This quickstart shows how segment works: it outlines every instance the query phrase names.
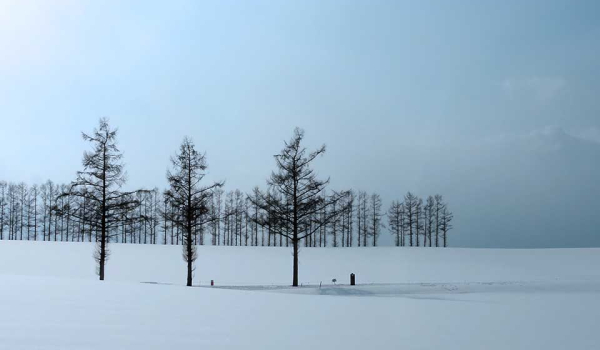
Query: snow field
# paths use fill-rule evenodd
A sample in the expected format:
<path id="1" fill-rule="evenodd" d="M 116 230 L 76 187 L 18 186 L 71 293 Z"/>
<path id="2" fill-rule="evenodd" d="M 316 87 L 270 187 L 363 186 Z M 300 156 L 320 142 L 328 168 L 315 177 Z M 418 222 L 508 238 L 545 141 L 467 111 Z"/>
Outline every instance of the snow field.
<path id="1" fill-rule="evenodd" d="M 0 349 L 187 349 L 191 348 L 236 349 L 598 349 L 600 338 L 596 328 L 600 307 L 600 249 L 519 250 L 391 248 L 303 249 L 300 256 L 300 279 L 306 287 L 294 289 L 288 287 L 291 277 L 291 253 L 289 248 L 200 247 L 196 275 L 203 288 L 184 288 L 185 270 L 179 246 L 111 245 L 112 255 L 107 268 L 107 282 L 96 281 L 92 244 L 1 241 L 0 246 Z M 329 286 L 332 277 L 345 284 L 351 271 L 357 274 L 359 286 Z M 216 289 L 206 286 L 211 278 L 216 280 Z M 330 282 L 318 289 L 319 281 Z"/>

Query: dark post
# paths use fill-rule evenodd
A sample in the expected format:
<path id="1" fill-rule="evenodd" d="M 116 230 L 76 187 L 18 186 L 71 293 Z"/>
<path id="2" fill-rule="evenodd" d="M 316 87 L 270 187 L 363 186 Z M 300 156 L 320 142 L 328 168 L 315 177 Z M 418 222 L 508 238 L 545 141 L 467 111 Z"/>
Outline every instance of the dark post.
<path id="1" fill-rule="evenodd" d="M 355 284 L 355 275 L 356 274 L 352 273 L 350 275 L 350 285 L 354 286 Z"/>
<path id="2" fill-rule="evenodd" d="M 214 286 L 214 280 L 211 280 L 211 286 Z"/>

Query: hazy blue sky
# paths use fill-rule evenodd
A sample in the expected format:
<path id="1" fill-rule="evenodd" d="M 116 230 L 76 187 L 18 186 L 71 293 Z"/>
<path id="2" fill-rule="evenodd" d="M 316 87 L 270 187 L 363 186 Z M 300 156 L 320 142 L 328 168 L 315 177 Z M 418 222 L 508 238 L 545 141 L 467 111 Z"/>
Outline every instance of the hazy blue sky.
<path id="1" fill-rule="evenodd" d="M 227 180 L 227 188 L 251 189 L 255 185 L 262 185 L 274 166 L 273 158 L 296 125 L 306 129 L 307 146 L 328 145 L 327 155 L 318 161 L 318 173 L 330 177 L 336 189 L 354 188 L 381 193 L 385 207 L 409 190 L 423 196 L 442 192 L 455 214 L 455 228 L 450 239 L 453 246 L 525 247 L 600 246 L 600 94 L 600 2 L 596 1 L 176 1 L 41 1 L 0 0 L 0 179 L 33 183 L 48 179 L 68 183 L 79 168 L 85 146 L 79 132 L 92 130 L 100 117 L 107 116 L 119 130 L 131 187 L 164 187 L 169 156 L 175 152 L 184 135 L 191 136 L 208 157 L 211 178 Z"/>

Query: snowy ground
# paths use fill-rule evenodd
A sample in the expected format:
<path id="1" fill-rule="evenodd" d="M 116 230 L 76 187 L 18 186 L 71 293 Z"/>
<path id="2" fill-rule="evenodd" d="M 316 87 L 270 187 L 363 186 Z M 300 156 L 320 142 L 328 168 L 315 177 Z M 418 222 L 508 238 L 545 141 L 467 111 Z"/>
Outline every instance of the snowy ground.
<path id="1" fill-rule="evenodd" d="M 597 321 L 600 310 L 600 249 L 525 250 L 356 248 L 352 249 L 302 249 L 300 279 L 304 287 L 294 289 L 287 286 L 291 278 L 291 254 L 287 248 L 247 248 L 205 247 L 200 248 L 196 279 L 201 281 L 201 288 L 184 288 L 185 267 L 178 247 L 160 246 L 113 245 L 105 282 L 95 281 L 92 245 L 71 243 L 13 242 L 1 241 L 0 246 L 0 349 L 173 349 L 194 348 L 227 349 L 532 349 L 598 349 L 600 342 Z M 349 272 L 356 272 L 359 286 L 331 285 L 331 278 L 347 284 Z M 211 278 L 217 282 L 215 287 L 206 286 Z"/>

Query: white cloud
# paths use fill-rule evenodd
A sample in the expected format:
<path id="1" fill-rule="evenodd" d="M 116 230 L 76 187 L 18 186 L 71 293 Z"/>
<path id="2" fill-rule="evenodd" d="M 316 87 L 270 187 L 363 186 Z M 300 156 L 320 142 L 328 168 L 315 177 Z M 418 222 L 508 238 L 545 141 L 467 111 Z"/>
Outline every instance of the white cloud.
<path id="1" fill-rule="evenodd" d="M 517 78 L 513 77 L 507 78 L 502 82 L 502 88 L 509 96 L 514 98 L 521 97 L 533 99 L 534 101 L 544 103 L 556 97 L 566 86 L 566 80 L 560 77 L 537 77 L 533 77 Z"/>

